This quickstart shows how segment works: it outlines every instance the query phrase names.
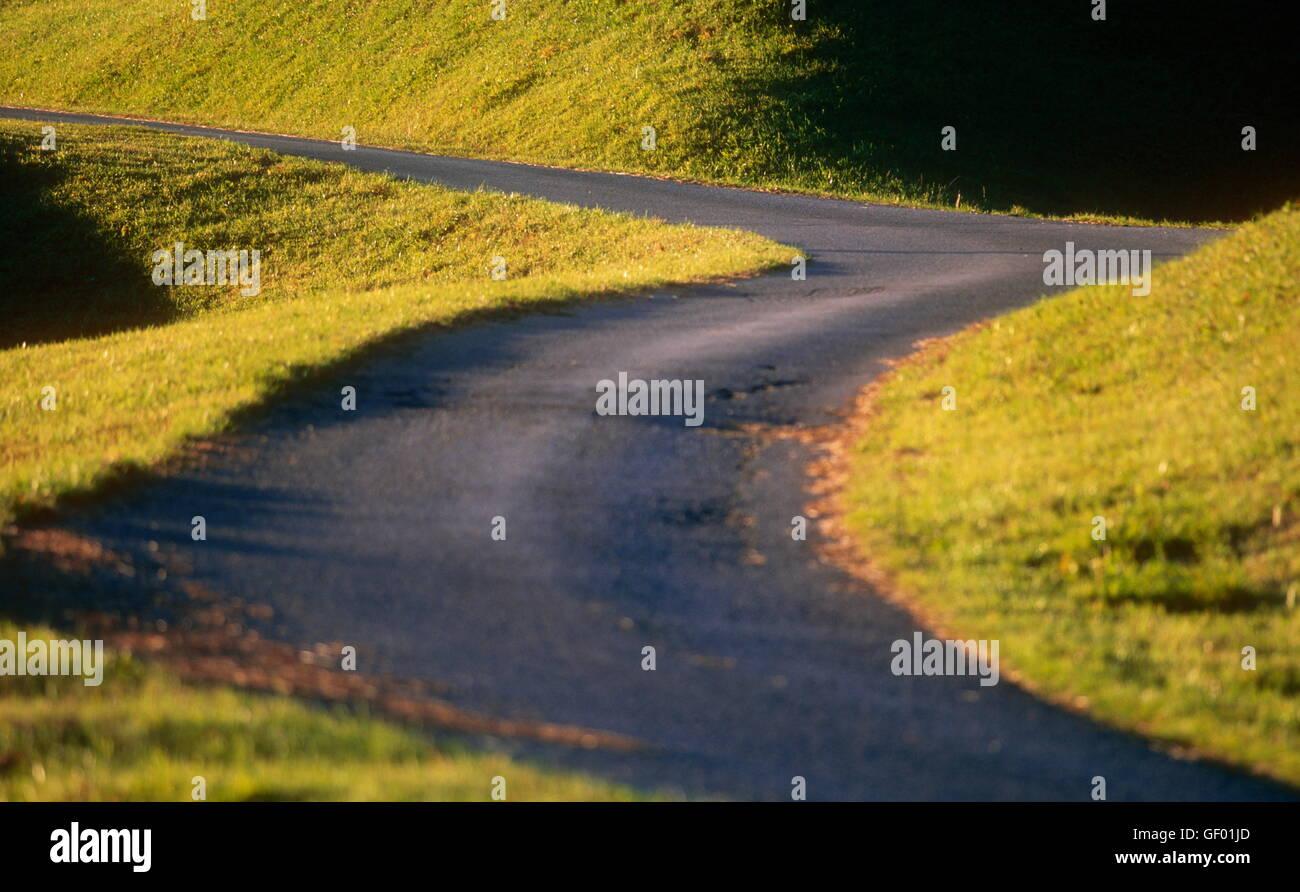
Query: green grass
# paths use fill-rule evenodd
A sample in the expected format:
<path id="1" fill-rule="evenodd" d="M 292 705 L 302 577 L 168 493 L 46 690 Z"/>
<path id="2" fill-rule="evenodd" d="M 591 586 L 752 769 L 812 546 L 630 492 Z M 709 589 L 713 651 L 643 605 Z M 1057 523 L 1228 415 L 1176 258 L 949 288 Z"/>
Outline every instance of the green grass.
<path id="1" fill-rule="evenodd" d="M 362 143 L 823 192 L 905 203 L 1106 219 L 1242 220 L 1300 194 L 1300 177 L 1290 149 L 1300 138 L 1290 32 L 1271 23 L 1277 8 L 1256 0 L 1241 0 L 1230 17 L 1169 10 L 1158 4 L 1122 4 L 1104 23 L 1092 22 L 1090 5 L 1011 0 L 993 6 L 960 0 L 810 0 L 807 21 L 792 22 L 786 0 L 716 0 L 655 4 L 594 0 L 510 0 L 506 21 L 491 21 L 488 0 L 451 0 L 433 7 L 415 0 L 212 0 L 206 22 L 191 21 L 189 4 L 175 0 L 8 0 L 0 5 L 0 102 L 150 116 L 337 139 L 351 125 Z M 643 152 L 639 141 L 644 125 L 658 128 L 658 149 Z M 1258 128 L 1258 150 L 1241 151 L 1241 127 Z M 957 151 L 941 151 L 940 129 L 957 127 Z"/>
<path id="2" fill-rule="evenodd" d="M 136 128 L 63 127 L 57 153 L 40 152 L 38 125 L 0 122 L 0 178 L 18 198 L 0 208 L 0 268 L 7 285 L 0 302 L 6 323 L 0 351 L 0 522 L 167 458 L 188 439 L 222 431 L 236 414 L 262 404 L 293 383 L 396 334 L 470 319 L 487 312 L 553 305 L 599 294 L 628 294 L 669 283 L 743 274 L 788 261 L 794 251 L 749 233 L 681 226 L 486 193 L 460 193 L 212 141 L 181 138 Z M 263 289 L 255 298 L 242 297 L 237 286 L 154 286 L 151 252 L 179 241 L 200 249 L 261 248 Z M 506 258 L 508 279 L 492 280 L 488 270 L 494 256 Z M 56 410 L 41 409 L 45 387 L 55 388 Z"/>
<path id="3" fill-rule="evenodd" d="M 1294 359 L 1300 336 L 1300 209 L 1289 206 L 1183 259 L 1155 269 L 1152 295 L 1136 299 L 1125 286 L 1078 289 L 941 341 L 896 368 L 882 384 L 850 460 L 849 523 L 861 545 L 924 616 L 961 638 L 1000 638 L 1002 659 L 1032 688 L 1082 706 L 1107 722 L 1198 749 L 1300 785 L 1300 607 L 1287 604 L 1300 579 L 1300 370 Z M 956 387 L 957 409 L 942 410 L 939 393 Z M 1242 648 L 1256 648 L 1258 669 L 1242 669 Z M 1256 388 L 1257 410 L 1243 411 L 1241 390 Z M 1105 541 L 1092 539 L 1095 515 L 1109 523 Z"/>
<path id="4" fill-rule="evenodd" d="M 186 686 L 161 669 L 121 656 L 111 656 L 101 686 L 87 688 L 78 677 L 5 677 L 0 698 L 0 801 L 124 800 L 191 801 L 194 777 L 203 777 L 208 801 L 297 800 L 354 801 L 490 801 L 495 777 L 505 778 L 507 801 L 628 801 L 645 797 L 628 789 L 568 773 L 536 768 L 503 755 L 478 753 L 459 745 L 437 743 L 423 733 L 345 710 L 312 707 L 286 697 L 246 694 L 227 689 Z M 0 638 L 15 639 L 17 628 L 0 622 Z M 29 638 L 67 636 L 27 627 Z"/>

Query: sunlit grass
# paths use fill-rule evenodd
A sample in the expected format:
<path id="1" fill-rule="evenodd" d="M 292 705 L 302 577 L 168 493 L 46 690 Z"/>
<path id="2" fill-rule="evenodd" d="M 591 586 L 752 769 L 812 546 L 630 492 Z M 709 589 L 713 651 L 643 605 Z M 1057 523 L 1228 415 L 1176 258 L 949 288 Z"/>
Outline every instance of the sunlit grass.
<path id="1" fill-rule="evenodd" d="M 643 794 L 571 773 L 538 768 L 500 754 L 489 754 L 431 739 L 427 734 L 340 708 L 312 707 L 285 697 L 248 694 L 222 688 L 184 686 L 164 670 L 112 655 L 100 686 L 88 687 L 77 677 L 2 677 L 0 688 L 0 801 L 114 800 L 191 801 L 199 777 L 209 801 L 288 800 L 363 800 L 491 801 L 495 777 L 504 778 L 507 801 L 622 801 L 643 798 Z M 28 638 L 63 638 L 63 634 L 27 627 Z M 0 638 L 15 640 L 18 628 L 0 621 Z"/>
<path id="2" fill-rule="evenodd" d="M 126 114 L 338 139 L 349 126 L 365 144 L 796 189 L 910 204 L 1133 221 L 1239 219 L 1290 196 L 1273 172 L 1287 143 L 1291 104 L 1270 95 L 1284 89 L 1267 76 L 1278 49 L 1254 42 L 1251 65 L 1219 73 L 1220 59 L 1191 56 L 1160 39 L 1169 23 L 1162 9 L 1131 9 L 1100 26 L 1070 7 L 1020 0 L 991 11 L 970 2 L 864 3 L 859 0 L 810 2 L 806 21 L 791 21 L 791 3 L 774 0 L 620 3 L 609 0 L 509 0 L 505 21 L 491 20 L 488 0 L 448 0 L 434 6 L 414 0 L 224 0 L 207 4 L 207 20 L 192 21 L 189 4 L 168 0 L 11 0 L 0 5 L 0 102 Z M 1235 139 L 1246 111 L 1263 136 L 1259 152 L 1242 153 Z M 1140 130 L 1096 97 L 1109 95 L 1144 111 Z M 957 125 L 957 151 L 941 149 L 940 127 Z M 658 132 L 655 151 L 641 149 L 646 125 Z"/>
<path id="3" fill-rule="evenodd" d="M 1034 688 L 1082 705 L 1104 720 L 1185 745 L 1300 783 L 1300 528 L 1300 373 L 1295 359 L 1300 330 L 1300 210 L 1288 207 L 1180 261 L 1156 268 L 1150 297 L 1134 297 L 1126 286 L 1085 288 L 1043 302 L 931 346 L 888 376 L 853 454 L 849 520 L 866 553 L 891 573 L 907 597 L 961 637 L 1000 638 L 1002 658 Z M 955 387 L 957 410 L 941 410 L 940 392 Z M 1255 388 L 1257 409 L 1242 410 L 1244 387 Z M 1245 647 L 1255 648 L 1258 669 L 1242 669 Z M 1106 539 L 1094 540 L 1094 517 L 1106 518 Z"/>

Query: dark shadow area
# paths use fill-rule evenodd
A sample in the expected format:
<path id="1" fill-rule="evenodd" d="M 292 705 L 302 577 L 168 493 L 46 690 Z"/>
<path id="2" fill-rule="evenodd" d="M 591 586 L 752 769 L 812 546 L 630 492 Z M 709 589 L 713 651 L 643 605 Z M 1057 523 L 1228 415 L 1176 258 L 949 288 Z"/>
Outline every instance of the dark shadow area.
<path id="1" fill-rule="evenodd" d="M 736 140 L 766 146 L 764 162 L 775 176 L 835 187 L 870 187 L 889 175 L 919 196 L 1007 211 L 1017 205 L 1044 214 L 1099 212 L 1192 221 L 1241 220 L 1300 196 L 1300 168 L 1295 147 L 1300 139 L 1300 79 L 1292 28 L 1283 26 L 1284 6 L 1250 0 L 1231 4 L 1108 2 L 1106 21 L 1094 21 L 1089 0 L 1067 3 L 1015 0 L 995 4 L 934 0 L 885 3 L 856 0 L 818 0 L 801 26 L 819 35 L 815 46 L 762 71 L 740 72 L 734 117 L 750 129 Z M 941 128 L 956 127 L 956 151 L 941 150 Z M 1242 127 L 1256 128 L 1257 149 L 1244 152 Z"/>
<path id="2" fill-rule="evenodd" d="M 38 134 L 31 137 L 0 133 L 0 254 L 0 349 L 93 335 L 166 321 L 176 315 L 167 290 L 153 285 L 139 258 L 123 256 L 121 240 L 102 230 L 98 221 L 50 195 L 70 175 L 57 151 L 41 153 Z"/>

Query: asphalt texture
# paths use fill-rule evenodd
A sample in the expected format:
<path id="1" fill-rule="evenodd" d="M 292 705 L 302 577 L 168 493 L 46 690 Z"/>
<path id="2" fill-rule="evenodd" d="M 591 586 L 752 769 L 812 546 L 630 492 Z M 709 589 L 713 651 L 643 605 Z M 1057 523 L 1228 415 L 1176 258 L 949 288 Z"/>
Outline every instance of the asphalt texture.
<path id="1" fill-rule="evenodd" d="M 890 671 L 891 643 L 921 628 L 915 619 L 815 555 L 816 525 L 805 542 L 791 538 L 791 519 L 807 507 L 809 446 L 764 432 L 840 422 L 858 390 L 915 343 L 1041 298 L 1044 250 L 1149 248 L 1160 262 L 1184 253 L 1218 234 L 1188 229 L 1125 228 L 913 209 L 697 185 L 642 177 L 446 157 L 155 122 L 147 126 L 242 143 L 461 189 L 487 189 L 704 225 L 744 228 L 797 247 L 811 257 L 805 282 L 788 273 L 577 306 L 564 313 L 482 323 L 405 342 L 281 405 L 244 427 L 236 453 L 152 482 L 70 519 L 120 552 L 143 555 L 156 547 L 183 554 L 202 584 L 276 611 L 267 633 L 295 642 L 349 642 L 360 648 L 363 669 L 436 680 L 459 706 L 499 716 L 536 718 L 623 733 L 651 745 L 639 754 L 532 746 L 526 757 L 641 786 L 702 796 L 789 801 L 793 776 L 804 777 L 811 800 L 1088 800 L 1094 776 L 1105 776 L 1110 800 L 1289 799 L 1291 792 L 1209 763 L 1172 758 L 1143 741 L 1043 703 L 1008 681 L 982 688 L 973 677 L 896 677 Z M 704 380 L 704 424 L 689 428 L 680 417 L 599 416 L 595 411 L 597 382 L 623 372 L 632 378 Z M 81 123 L 124 123 L 115 118 L 0 109 L 2 116 Z M 357 387 L 358 411 L 340 411 L 342 386 Z M 190 541 L 190 518 L 207 518 L 208 541 Z M 493 517 L 505 517 L 506 540 L 492 539 Z M 655 647 L 656 670 L 642 670 L 645 646 Z M 1014 657 L 1015 640 L 1001 640 L 1002 656 Z"/>

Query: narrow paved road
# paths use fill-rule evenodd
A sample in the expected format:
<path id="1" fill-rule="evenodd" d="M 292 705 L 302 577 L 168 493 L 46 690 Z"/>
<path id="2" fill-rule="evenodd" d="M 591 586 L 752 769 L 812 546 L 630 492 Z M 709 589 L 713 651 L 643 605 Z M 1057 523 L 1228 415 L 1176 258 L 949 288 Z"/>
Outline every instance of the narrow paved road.
<path id="1" fill-rule="evenodd" d="M 968 678 L 897 678 L 888 671 L 891 641 L 911 636 L 917 622 L 814 557 L 812 543 L 792 541 L 789 522 L 806 507 L 806 446 L 753 434 L 751 426 L 821 425 L 839 418 L 858 389 L 915 341 L 1033 301 L 1043 293 L 1041 253 L 1071 240 L 1088 248 L 1147 248 L 1163 259 L 1191 250 L 1212 232 L 1101 227 L 906 209 L 358 147 L 353 153 L 322 141 L 153 124 L 175 132 L 216 137 L 464 189 L 484 188 L 701 224 L 740 227 L 801 247 L 814 257 L 806 283 L 784 274 L 469 328 L 420 340 L 275 412 L 246 432 L 243 453 L 143 488 L 76 521 L 118 550 L 141 555 L 151 540 L 188 557 L 199 580 L 218 590 L 275 607 L 278 620 L 268 631 L 294 641 L 344 641 L 360 646 L 369 666 L 445 682 L 450 700 L 471 709 L 619 731 L 658 745 L 654 752 L 631 757 L 598 751 L 528 749 L 532 757 L 642 785 L 741 798 L 788 799 L 792 776 L 806 777 L 810 799 L 1087 799 L 1094 775 L 1106 776 L 1111 800 L 1278 798 L 1287 792 L 1211 765 L 1172 759 L 1131 738 L 1043 704 L 1007 682 L 984 689 Z M 595 383 L 623 371 L 641 378 L 703 378 L 708 396 L 704 426 L 689 429 L 680 420 L 595 416 Z M 122 123 L 88 116 L 0 110 L 12 117 Z M 338 412 L 341 385 L 358 387 L 359 412 Z M 190 543 L 189 518 L 208 518 L 209 541 Z M 507 541 L 489 538 L 492 517 L 507 518 Z M 657 648 L 657 671 L 640 669 L 645 644 Z"/>

